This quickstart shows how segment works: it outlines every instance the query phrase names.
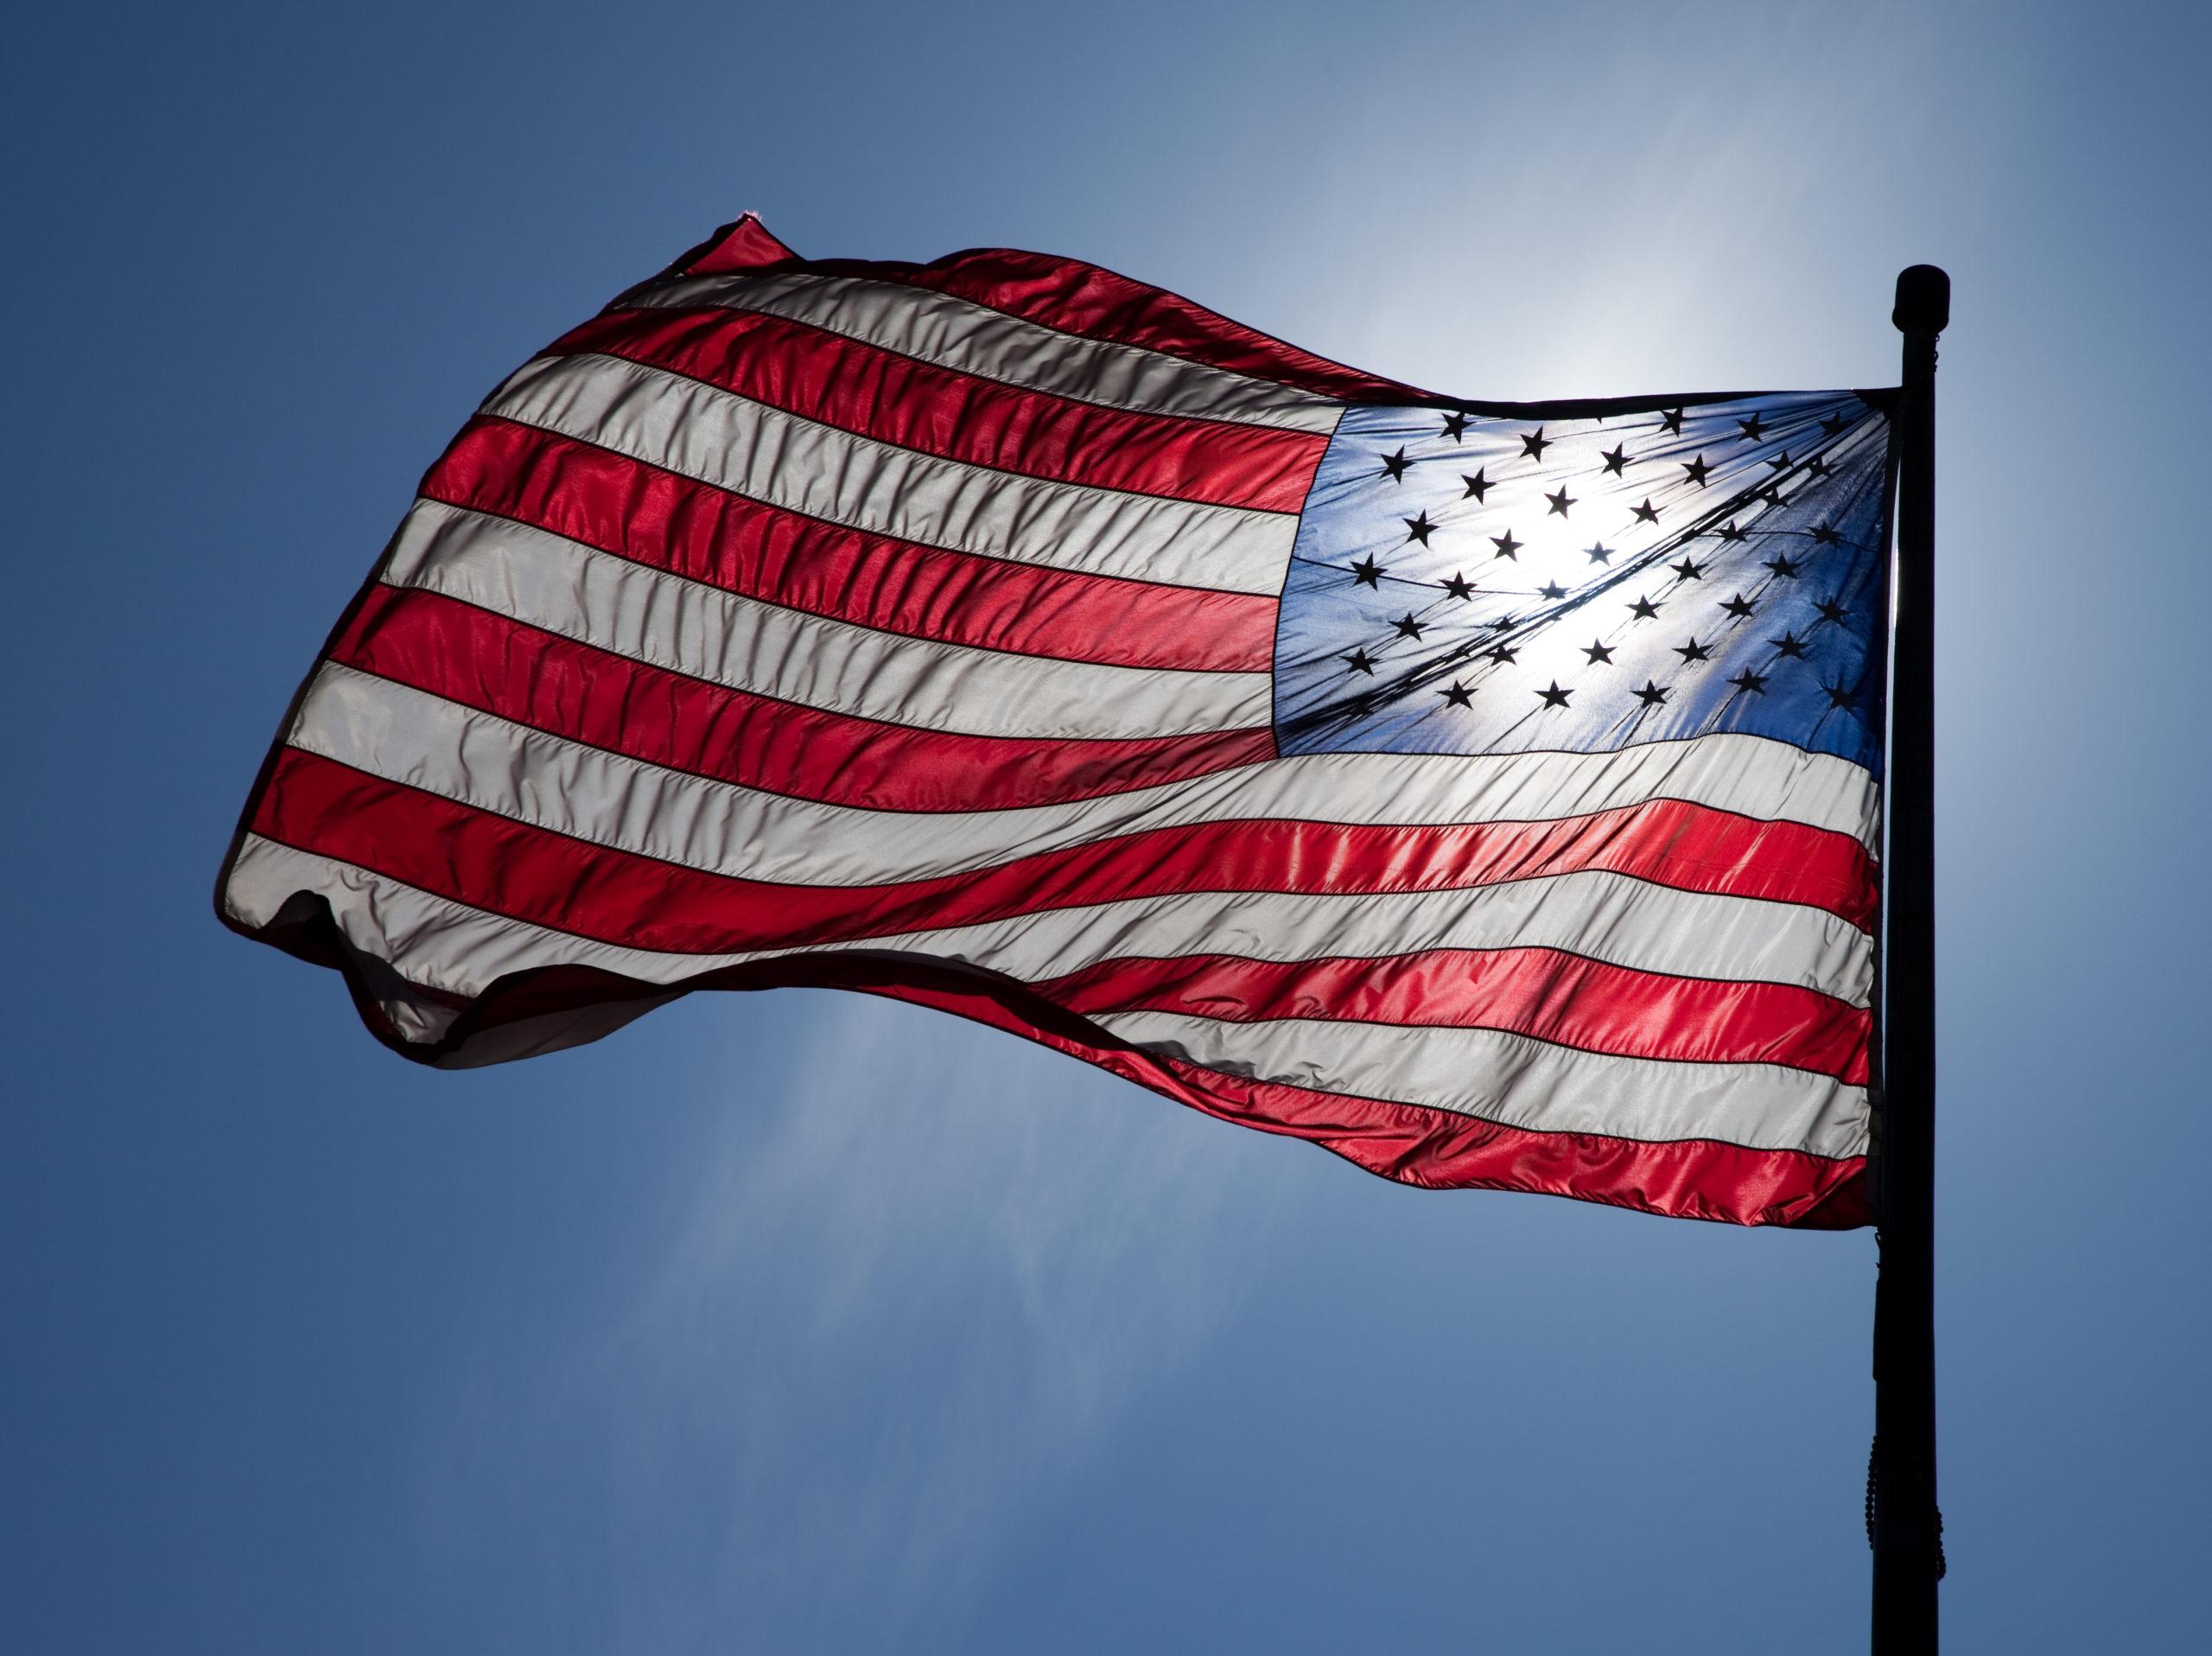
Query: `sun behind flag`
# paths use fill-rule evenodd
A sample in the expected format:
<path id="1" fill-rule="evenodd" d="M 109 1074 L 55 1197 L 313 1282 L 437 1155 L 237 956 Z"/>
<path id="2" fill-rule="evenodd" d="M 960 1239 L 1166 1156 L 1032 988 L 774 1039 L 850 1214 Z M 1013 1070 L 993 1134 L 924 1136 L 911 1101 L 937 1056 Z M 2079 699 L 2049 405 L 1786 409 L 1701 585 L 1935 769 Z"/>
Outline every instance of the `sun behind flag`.
<path id="1" fill-rule="evenodd" d="M 799 260 L 748 216 L 524 364 L 455 437 L 305 685 L 253 790 L 218 889 L 227 925 L 345 973 L 369 1028 L 408 1056 L 460 1067 L 577 1045 L 691 988 L 838 984 L 948 1009 L 1044 1041 L 1219 1117 L 1313 1140 L 1395 1180 L 1551 1192 L 1675 1215 L 1824 1227 L 1864 1224 L 1884 670 L 1890 394 L 1833 391 L 1503 405 L 1444 398 L 1339 366 L 1092 265 L 999 250 L 915 264 Z"/>

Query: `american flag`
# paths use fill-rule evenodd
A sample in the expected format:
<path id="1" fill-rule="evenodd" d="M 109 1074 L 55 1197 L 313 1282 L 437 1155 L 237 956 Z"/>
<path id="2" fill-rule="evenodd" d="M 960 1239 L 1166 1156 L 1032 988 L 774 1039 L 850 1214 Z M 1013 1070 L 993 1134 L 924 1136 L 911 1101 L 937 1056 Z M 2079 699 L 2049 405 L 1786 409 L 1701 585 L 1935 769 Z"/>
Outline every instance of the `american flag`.
<path id="1" fill-rule="evenodd" d="M 690 989 L 836 984 L 947 1009 L 1046 1043 L 1221 1118 L 1315 1141 L 1374 1172 L 1413 1184 L 1546 1191 L 1674 1215 L 1818 1227 L 1864 1223 L 1887 589 L 1888 395 L 1844 391 L 1502 405 L 1445 398 L 1338 366 L 1094 265 L 993 250 L 919 264 L 799 260 L 748 215 L 525 363 L 455 436 L 302 687 L 251 796 L 218 889 L 226 924 L 343 972 L 369 1028 L 408 1056 L 464 1067 L 589 1041 Z"/>

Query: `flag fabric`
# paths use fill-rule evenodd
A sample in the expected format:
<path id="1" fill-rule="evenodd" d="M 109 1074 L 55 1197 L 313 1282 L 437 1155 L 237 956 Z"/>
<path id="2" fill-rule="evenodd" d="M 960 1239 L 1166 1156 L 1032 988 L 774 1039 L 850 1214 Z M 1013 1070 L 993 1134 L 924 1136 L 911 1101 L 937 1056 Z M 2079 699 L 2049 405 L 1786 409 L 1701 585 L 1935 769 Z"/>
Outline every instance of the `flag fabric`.
<path id="1" fill-rule="evenodd" d="M 1223 1118 L 1316 1141 L 1371 1171 L 1413 1184 L 1547 1191 L 1674 1215 L 1829 1228 L 1865 1223 L 1885 652 L 1890 393 L 1840 390 L 1507 405 L 1443 398 L 1334 364 L 1096 266 L 1006 250 L 908 264 L 800 260 L 747 216 L 545 349 L 493 393 L 433 467 L 383 559 L 328 640 L 251 793 L 218 889 L 233 928 L 342 971 L 369 1028 L 408 1056 L 461 1067 L 588 1041 L 690 989 L 841 985 L 951 1010 L 1039 1041 Z"/>

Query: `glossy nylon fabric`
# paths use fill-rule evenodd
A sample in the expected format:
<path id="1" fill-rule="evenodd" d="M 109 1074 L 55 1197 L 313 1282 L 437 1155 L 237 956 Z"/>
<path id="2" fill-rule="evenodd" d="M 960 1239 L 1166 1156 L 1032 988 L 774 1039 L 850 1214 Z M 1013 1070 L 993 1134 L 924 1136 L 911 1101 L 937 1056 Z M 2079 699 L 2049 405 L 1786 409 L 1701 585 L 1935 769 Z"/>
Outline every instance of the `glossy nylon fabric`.
<path id="1" fill-rule="evenodd" d="M 308 680 L 252 793 L 218 895 L 226 924 L 343 971 L 370 1029 L 410 1057 L 461 1067 L 593 1040 L 688 989 L 830 983 L 939 1005 L 1042 1041 L 1224 1118 L 1306 1137 L 1404 1182 L 1541 1190 L 1687 1216 L 1821 1226 L 1863 1222 L 1887 436 L 1880 396 L 1836 392 L 1518 409 L 1455 404 L 1339 367 L 1095 266 L 995 250 L 919 266 L 801 261 L 747 220 L 525 364 L 461 433 Z"/>

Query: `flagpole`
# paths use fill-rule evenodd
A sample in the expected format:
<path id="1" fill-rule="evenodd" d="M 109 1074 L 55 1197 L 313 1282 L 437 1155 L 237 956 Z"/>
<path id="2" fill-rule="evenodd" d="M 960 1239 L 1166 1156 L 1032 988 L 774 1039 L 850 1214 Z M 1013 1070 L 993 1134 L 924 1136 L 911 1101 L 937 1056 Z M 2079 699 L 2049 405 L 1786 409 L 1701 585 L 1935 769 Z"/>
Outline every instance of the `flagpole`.
<path id="1" fill-rule="evenodd" d="M 1931 1656 L 1938 1648 L 1937 1583 L 1943 1571 L 1937 1492 L 1932 1254 L 1936 1079 L 1933 788 L 1933 665 L 1935 380 L 1938 336 L 1949 319 L 1949 278 L 1939 267 L 1916 264 L 1898 274 L 1893 321 L 1903 335 L 1903 390 L 1897 410 L 1897 470 L 1886 799 L 1887 845 L 1881 1067 L 1875 1143 L 1875 1202 L 1879 1259 L 1875 1313 L 1876 1438 L 1870 1465 L 1869 1523 L 1873 1551 L 1872 1646 L 1876 1656 Z"/>

